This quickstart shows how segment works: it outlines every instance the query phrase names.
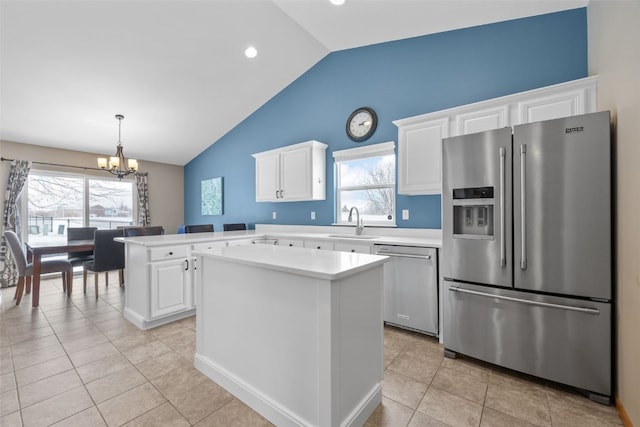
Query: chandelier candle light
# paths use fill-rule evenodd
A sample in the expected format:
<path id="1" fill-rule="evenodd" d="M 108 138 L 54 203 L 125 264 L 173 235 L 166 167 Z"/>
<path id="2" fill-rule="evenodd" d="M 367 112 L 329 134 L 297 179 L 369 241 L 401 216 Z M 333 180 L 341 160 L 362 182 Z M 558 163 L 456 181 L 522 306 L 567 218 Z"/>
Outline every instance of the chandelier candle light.
<path id="1" fill-rule="evenodd" d="M 119 114 L 114 116 L 119 122 L 118 144 L 115 156 L 110 157 L 109 161 L 103 157 L 97 159 L 99 167 L 104 170 L 107 171 L 121 179 L 129 174 L 134 173 L 138 170 L 138 164 L 136 159 L 126 159 L 123 153 L 123 149 L 121 141 L 121 123 L 124 118 L 125 117 Z"/>

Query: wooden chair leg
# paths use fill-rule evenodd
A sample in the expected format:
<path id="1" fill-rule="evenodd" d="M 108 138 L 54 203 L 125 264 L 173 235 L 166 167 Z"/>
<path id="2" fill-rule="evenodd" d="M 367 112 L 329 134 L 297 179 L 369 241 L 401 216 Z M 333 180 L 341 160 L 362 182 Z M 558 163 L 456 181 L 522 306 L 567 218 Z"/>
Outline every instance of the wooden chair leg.
<path id="1" fill-rule="evenodd" d="M 26 292 L 27 294 L 31 293 L 31 290 L 32 278 L 33 277 L 30 276 L 26 277 Z"/>
<path id="2" fill-rule="evenodd" d="M 109 272 L 107 272 L 109 271 L 105 272 L 105 276 L 106 286 L 107 288 L 109 284 Z"/>
<path id="3" fill-rule="evenodd" d="M 83 267 L 83 290 L 84 294 L 86 294 L 87 280 L 87 269 Z"/>
<path id="4" fill-rule="evenodd" d="M 67 291 L 67 277 L 66 272 L 62 272 L 62 280 L 63 292 L 66 293 Z"/>
<path id="5" fill-rule="evenodd" d="M 22 297 L 25 284 L 25 277 L 23 276 L 19 278 L 17 286 L 15 298 L 16 300 L 16 306 L 20 304 Z"/>
<path id="6" fill-rule="evenodd" d="M 95 296 L 97 300 L 98 298 L 98 284 L 99 274 L 98 272 L 94 272 L 94 276 L 95 290 Z"/>
<path id="7" fill-rule="evenodd" d="M 120 287 L 123 287 L 124 285 L 124 269 L 120 269 L 119 272 Z"/>
<path id="8" fill-rule="evenodd" d="M 73 285 L 73 270 L 71 269 L 66 272 L 67 280 L 67 295 L 70 296 L 71 296 L 72 289 Z"/>

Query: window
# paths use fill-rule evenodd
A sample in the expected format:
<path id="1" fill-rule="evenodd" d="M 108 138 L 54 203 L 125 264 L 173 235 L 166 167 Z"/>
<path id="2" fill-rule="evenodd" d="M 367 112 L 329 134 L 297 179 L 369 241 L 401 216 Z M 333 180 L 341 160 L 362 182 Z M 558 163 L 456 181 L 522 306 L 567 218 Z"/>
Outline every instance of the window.
<path id="1" fill-rule="evenodd" d="M 336 180 L 336 223 L 341 224 L 348 224 L 348 218 L 350 209 L 355 206 L 358 210 L 361 218 L 366 225 L 387 226 L 395 226 L 395 146 L 393 142 L 389 142 L 333 152 Z"/>
<path id="2" fill-rule="evenodd" d="M 27 241 L 66 241 L 66 230 L 70 227 L 94 226 L 100 229 L 110 229 L 125 225 L 133 225 L 134 211 L 134 190 L 132 181 L 120 181 L 116 179 L 105 179 L 76 174 L 68 174 L 39 171 L 32 169 L 21 198 L 26 201 L 27 221 L 21 221 L 27 232 Z"/>

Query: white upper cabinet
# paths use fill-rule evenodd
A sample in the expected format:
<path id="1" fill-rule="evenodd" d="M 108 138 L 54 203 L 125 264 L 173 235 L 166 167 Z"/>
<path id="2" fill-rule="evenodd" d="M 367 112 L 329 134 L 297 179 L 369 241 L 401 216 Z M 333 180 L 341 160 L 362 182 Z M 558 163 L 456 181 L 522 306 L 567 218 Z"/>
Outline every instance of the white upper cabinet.
<path id="1" fill-rule="evenodd" d="M 597 76 L 564 83 L 444 110 L 398 120 L 393 122 L 398 128 L 398 194 L 413 195 L 442 194 L 441 165 L 442 139 L 447 137 L 473 133 L 521 124 L 595 112 L 596 108 L 596 98 Z"/>
<path id="2" fill-rule="evenodd" d="M 316 141 L 308 141 L 289 146 L 264 152 L 253 154 L 256 164 L 256 201 L 280 202 L 287 201 L 326 200 L 326 151 L 327 145 Z"/>

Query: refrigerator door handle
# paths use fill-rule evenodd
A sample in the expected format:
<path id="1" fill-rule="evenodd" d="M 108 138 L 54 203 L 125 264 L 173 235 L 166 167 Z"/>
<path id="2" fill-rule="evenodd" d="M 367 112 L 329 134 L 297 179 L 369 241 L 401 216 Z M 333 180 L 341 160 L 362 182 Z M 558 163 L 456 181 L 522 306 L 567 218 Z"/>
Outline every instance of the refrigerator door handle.
<path id="1" fill-rule="evenodd" d="M 500 205 L 500 264 L 502 268 L 506 267 L 506 225 L 505 188 L 505 171 L 506 151 L 504 147 L 500 147 L 499 153 L 500 157 L 500 194 L 499 192 Z"/>
<path id="2" fill-rule="evenodd" d="M 521 178 L 520 192 L 521 214 L 521 257 L 520 266 L 521 270 L 527 270 L 527 246 L 526 237 L 527 239 L 526 230 L 526 144 L 522 144 L 520 148 Z"/>
<path id="3" fill-rule="evenodd" d="M 501 295 L 499 295 L 460 288 L 461 287 L 450 286 L 448 290 L 455 292 L 470 294 L 478 296 L 498 299 L 531 305 L 579 312 L 587 314 L 599 315 L 600 313 L 599 309 L 592 308 L 550 303 L 539 301 L 535 301 Z"/>

